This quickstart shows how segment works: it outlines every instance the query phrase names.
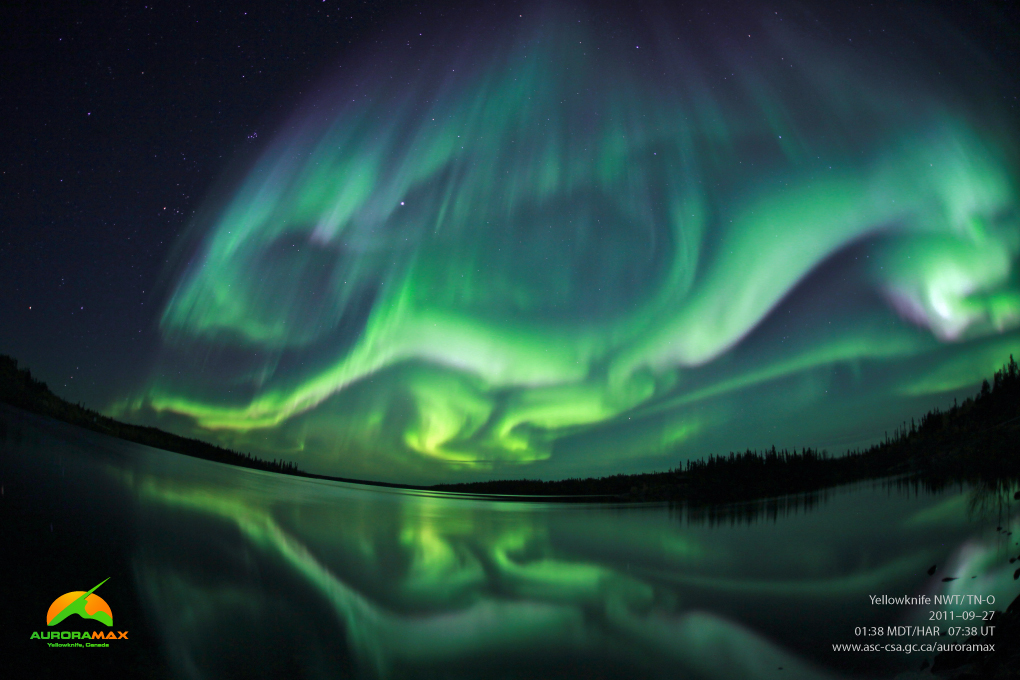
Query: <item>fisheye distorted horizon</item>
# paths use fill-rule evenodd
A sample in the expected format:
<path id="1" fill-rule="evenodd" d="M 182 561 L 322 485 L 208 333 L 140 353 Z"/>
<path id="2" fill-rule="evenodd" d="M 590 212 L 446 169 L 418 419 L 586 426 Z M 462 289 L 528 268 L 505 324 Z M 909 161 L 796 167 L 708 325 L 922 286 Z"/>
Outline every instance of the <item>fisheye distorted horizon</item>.
<path id="1" fill-rule="evenodd" d="M 843 41 L 812 28 L 806 18 L 751 6 L 741 22 L 715 22 L 694 11 L 594 21 L 588 13 L 561 8 L 452 30 L 450 39 L 423 47 L 392 40 L 308 101 L 228 194 L 211 196 L 207 217 L 194 224 L 195 247 L 176 276 L 161 319 L 163 361 L 137 393 L 115 405 L 118 414 L 212 438 L 232 447 L 295 461 L 309 471 L 414 482 L 489 477 L 555 477 L 665 469 L 686 458 L 748 446 L 854 444 L 987 375 L 1020 344 L 1017 134 L 981 89 L 997 73 L 936 22 L 924 37 L 890 46 L 879 37 Z"/>

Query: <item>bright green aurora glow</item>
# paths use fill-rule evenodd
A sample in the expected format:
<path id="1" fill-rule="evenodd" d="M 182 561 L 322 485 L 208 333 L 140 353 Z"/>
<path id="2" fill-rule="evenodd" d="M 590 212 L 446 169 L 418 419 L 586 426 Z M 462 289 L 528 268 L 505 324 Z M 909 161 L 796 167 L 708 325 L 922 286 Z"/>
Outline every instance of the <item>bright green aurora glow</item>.
<path id="1" fill-rule="evenodd" d="M 196 225 L 200 244 L 168 300 L 162 319 L 167 364 L 141 396 L 118 406 L 140 418 L 201 430 L 230 446 L 291 458 L 313 471 L 425 482 L 459 476 L 557 476 L 668 467 L 688 456 L 761 445 L 838 445 L 871 439 L 917 410 L 919 395 L 941 404 L 948 389 L 969 388 L 1018 346 L 1019 313 L 1016 136 L 992 111 L 910 69 L 915 59 L 814 43 L 777 23 L 764 23 L 752 49 L 664 30 L 640 42 L 558 15 L 489 40 L 433 50 L 428 60 L 394 57 L 345 81 L 278 137 L 213 217 Z"/>

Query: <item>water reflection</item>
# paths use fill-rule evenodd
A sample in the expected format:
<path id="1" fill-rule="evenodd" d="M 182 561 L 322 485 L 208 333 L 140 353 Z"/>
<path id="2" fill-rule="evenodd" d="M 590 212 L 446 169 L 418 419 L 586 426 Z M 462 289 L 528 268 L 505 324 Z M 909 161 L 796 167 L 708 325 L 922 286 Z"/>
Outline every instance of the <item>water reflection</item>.
<path id="1" fill-rule="evenodd" d="M 88 435 L 72 439 L 73 430 L 52 431 L 5 444 L 6 473 L 44 478 L 55 473 L 46 456 L 77 461 L 71 485 L 106 486 L 139 529 L 128 550 L 138 591 L 158 630 L 169 665 L 180 677 L 517 677 L 822 678 L 864 673 L 889 676 L 921 665 L 916 655 L 833 653 L 832 644 L 857 642 L 854 627 L 923 623 L 927 613 L 918 608 L 873 606 L 868 595 L 971 593 L 996 596 L 1000 610 L 1017 594 L 1009 558 L 1015 512 L 1010 489 L 930 490 L 879 483 L 725 508 L 696 508 L 492 502 L 338 484 L 235 469 Z M 91 507 L 64 494 L 74 512 L 89 514 Z"/>
<path id="2" fill-rule="evenodd" d="M 771 498 L 756 499 L 751 501 L 724 504 L 686 503 L 669 505 L 672 513 L 678 520 L 688 525 L 747 524 L 755 524 L 761 522 L 775 522 L 790 515 L 810 511 L 825 503 L 832 497 L 838 494 L 844 494 L 851 490 L 848 486 L 837 489 L 826 489 L 804 493 Z M 872 481 L 855 487 L 871 487 L 876 486 Z"/>

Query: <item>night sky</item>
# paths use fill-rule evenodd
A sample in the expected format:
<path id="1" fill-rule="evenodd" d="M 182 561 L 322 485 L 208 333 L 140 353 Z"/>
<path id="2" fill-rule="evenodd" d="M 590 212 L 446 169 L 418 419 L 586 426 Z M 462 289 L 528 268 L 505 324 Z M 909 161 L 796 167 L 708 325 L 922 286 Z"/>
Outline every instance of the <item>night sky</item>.
<path id="1" fill-rule="evenodd" d="M 256 7 L 111 2 L 88 10 L 72 2 L 3 10 L 3 125 L 2 280 L 3 347 L 70 400 L 97 406 L 107 403 L 148 369 L 157 340 L 156 326 L 174 245 L 217 181 L 228 181 L 230 168 L 256 156 L 301 98 L 320 87 L 356 44 L 375 41 L 392 17 L 376 3 L 362 3 L 340 10 L 309 2 Z"/>
<path id="2" fill-rule="evenodd" d="M 663 469 L 691 457 L 749 447 L 816 446 L 838 451 L 875 440 L 910 416 L 969 393 L 1020 345 L 1020 137 L 1017 10 L 1013 3 L 900 4 L 879 9 L 827 3 L 557 4 L 408 4 L 297 2 L 277 6 L 112 3 L 99 9 L 47 6 L 2 10 L 3 63 L 0 86 L 0 351 L 16 357 L 61 396 L 117 416 L 274 458 L 284 456 L 310 471 L 415 482 L 494 477 L 556 477 Z"/>

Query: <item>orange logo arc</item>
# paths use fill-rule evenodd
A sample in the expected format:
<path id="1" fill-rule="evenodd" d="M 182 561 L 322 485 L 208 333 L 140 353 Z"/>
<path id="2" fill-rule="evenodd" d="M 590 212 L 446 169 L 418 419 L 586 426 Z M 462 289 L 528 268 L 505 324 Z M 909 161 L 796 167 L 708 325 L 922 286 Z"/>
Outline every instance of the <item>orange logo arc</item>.
<path id="1" fill-rule="evenodd" d="M 59 623 L 72 614 L 76 614 L 83 618 L 96 620 L 108 626 L 112 626 L 112 610 L 105 600 L 93 592 L 98 586 L 89 591 L 74 591 L 66 593 L 55 600 L 50 606 L 47 612 L 47 625 L 52 626 Z"/>

